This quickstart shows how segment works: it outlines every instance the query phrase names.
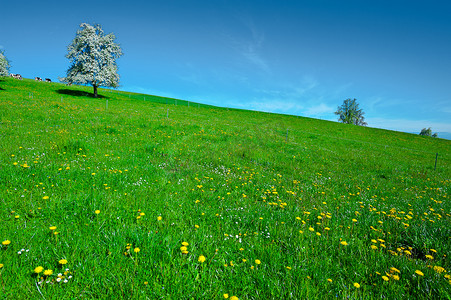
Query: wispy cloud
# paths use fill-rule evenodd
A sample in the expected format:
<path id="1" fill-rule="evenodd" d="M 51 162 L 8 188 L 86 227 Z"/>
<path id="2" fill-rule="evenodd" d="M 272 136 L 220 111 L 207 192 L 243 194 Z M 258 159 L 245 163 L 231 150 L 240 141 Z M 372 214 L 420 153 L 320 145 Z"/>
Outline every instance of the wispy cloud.
<path id="1" fill-rule="evenodd" d="M 265 72 L 269 72 L 270 70 L 268 62 L 261 54 L 261 49 L 264 47 L 265 37 L 264 33 L 257 28 L 251 18 L 240 18 L 240 23 L 244 25 L 241 32 L 241 36 L 228 34 L 226 37 L 228 41 L 230 47 L 250 64 Z"/>
<path id="2" fill-rule="evenodd" d="M 422 128 L 427 128 L 431 127 L 433 132 L 444 132 L 451 133 L 451 123 L 436 122 L 432 121 L 424 120 L 395 119 L 380 118 L 366 118 L 367 123 L 370 127 L 374 127 L 392 130 L 407 132 L 420 132 Z"/>

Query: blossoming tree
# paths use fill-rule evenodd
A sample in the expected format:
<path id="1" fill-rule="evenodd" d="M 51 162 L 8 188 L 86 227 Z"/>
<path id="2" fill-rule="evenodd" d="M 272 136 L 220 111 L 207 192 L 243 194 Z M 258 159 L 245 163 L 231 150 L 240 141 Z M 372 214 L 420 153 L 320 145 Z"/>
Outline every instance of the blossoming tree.
<path id="1" fill-rule="evenodd" d="M 10 66 L 9 62 L 5 56 L 4 53 L 4 51 L 0 51 L 0 76 L 8 76 L 9 74 L 9 70 Z"/>
<path id="2" fill-rule="evenodd" d="M 117 72 L 117 67 L 116 60 L 123 54 L 120 45 L 114 42 L 115 36 L 112 32 L 105 35 L 100 25 L 93 26 L 86 23 L 82 23 L 74 39 L 68 47 L 68 53 L 66 56 L 70 61 L 70 66 L 67 72 L 67 76 L 60 80 L 69 84 L 75 83 L 92 85 L 94 89 L 94 97 L 97 97 L 97 88 L 101 86 L 110 87 L 117 87 L 119 82 L 119 76 Z"/>

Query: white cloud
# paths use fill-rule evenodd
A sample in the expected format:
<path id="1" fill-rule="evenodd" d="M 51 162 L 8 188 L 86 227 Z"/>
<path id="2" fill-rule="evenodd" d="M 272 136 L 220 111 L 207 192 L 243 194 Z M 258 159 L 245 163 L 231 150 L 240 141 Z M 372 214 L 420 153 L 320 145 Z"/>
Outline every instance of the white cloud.
<path id="1" fill-rule="evenodd" d="M 334 111 L 334 108 L 324 103 L 320 103 L 320 104 L 308 107 L 304 110 L 305 116 L 312 117 L 317 117 L 327 115 L 332 115 Z"/>
<path id="2" fill-rule="evenodd" d="M 451 123 L 436 122 L 432 121 L 424 120 L 417 120 L 397 119 L 375 118 L 366 118 L 369 127 L 373 127 L 406 132 L 420 132 L 422 128 L 427 128 L 431 127 L 433 132 L 444 132 L 451 133 Z"/>

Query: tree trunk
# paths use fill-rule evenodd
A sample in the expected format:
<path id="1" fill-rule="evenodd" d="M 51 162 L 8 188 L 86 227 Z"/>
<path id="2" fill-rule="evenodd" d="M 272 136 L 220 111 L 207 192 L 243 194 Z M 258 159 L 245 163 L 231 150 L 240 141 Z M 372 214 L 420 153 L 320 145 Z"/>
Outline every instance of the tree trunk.
<path id="1" fill-rule="evenodd" d="M 98 96 L 97 89 L 97 85 L 93 85 L 94 91 L 94 97 L 97 98 Z"/>

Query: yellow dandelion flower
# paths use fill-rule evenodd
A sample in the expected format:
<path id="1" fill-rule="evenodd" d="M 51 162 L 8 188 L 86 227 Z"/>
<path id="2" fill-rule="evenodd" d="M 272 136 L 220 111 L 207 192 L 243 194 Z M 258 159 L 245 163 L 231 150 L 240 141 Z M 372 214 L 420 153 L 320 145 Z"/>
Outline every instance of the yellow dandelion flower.
<path id="1" fill-rule="evenodd" d="M 443 267 L 439 266 L 434 266 L 433 269 L 437 272 L 439 273 L 446 272 L 446 271 Z"/>
<path id="2" fill-rule="evenodd" d="M 352 222 L 357 222 L 357 219 L 352 219 Z"/>
<path id="3" fill-rule="evenodd" d="M 435 253 L 436 253 L 438 252 L 434 249 L 431 249 L 429 250 Z"/>
<path id="4" fill-rule="evenodd" d="M 378 249 L 378 247 L 374 245 L 371 245 L 371 249 L 376 250 Z"/>
<path id="5" fill-rule="evenodd" d="M 158 221 L 161 221 L 162 219 L 161 215 L 160 217 L 159 215 L 157 218 Z"/>
<path id="6" fill-rule="evenodd" d="M 179 248 L 181 249 L 179 250 L 183 251 L 187 251 L 187 247 L 185 246 L 183 246 Z"/>
<path id="7" fill-rule="evenodd" d="M 100 210 L 95 210 L 95 214 L 100 214 Z"/>
<path id="8" fill-rule="evenodd" d="M 140 252 L 140 248 L 136 247 L 135 249 L 134 247 L 134 252 L 136 253 Z"/>
<path id="9" fill-rule="evenodd" d="M 34 273 L 40 274 L 38 273 L 40 273 L 45 269 L 41 266 L 39 266 L 34 269 Z"/>
<path id="10" fill-rule="evenodd" d="M 48 228 L 53 231 L 54 229 L 55 231 L 57 227 L 56 226 L 52 226 Z"/>
<path id="11" fill-rule="evenodd" d="M 397 269 L 393 267 L 392 267 L 389 269 L 393 272 L 400 273 L 400 270 Z"/>
<path id="12" fill-rule="evenodd" d="M 223 297 L 226 299 L 230 298 L 229 297 L 229 295 L 227 294 L 223 294 Z"/>
<path id="13" fill-rule="evenodd" d="M 321 236 L 321 233 L 317 232 L 316 233 L 317 236 Z"/>
<path id="14" fill-rule="evenodd" d="M 285 267 L 289 270 L 293 269 L 291 267 L 287 266 Z"/>
<path id="15" fill-rule="evenodd" d="M 262 264 L 261 263 L 261 261 L 257 259 L 256 258 L 255 263 L 258 265 Z"/>
<path id="16" fill-rule="evenodd" d="M 43 196 L 43 198 L 41 199 L 45 200 L 49 199 L 49 196 Z"/>
<path id="17" fill-rule="evenodd" d="M 68 261 L 65 259 L 61 259 L 60 261 L 59 259 L 59 264 L 63 265 L 67 264 Z"/>
<path id="18" fill-rule="evenodd" d="M 202 255 L 200 256 L 199 256 L 198 260 L 201 264 L 202 263 L 206 260 L 206 257 Z"/>
<path id="19" fill-rule="evenodd" d="M 399 281 L 400 277 L 397 275 L 392 275 L 392 278 L 397 281 Z"/>
<path id="20" fill-rule="evenodd" d="M 3 268 L 4 265 L 2 264 L 0 264 L 0 269 Z"/>
<path id="21" fill-rule="evenodd" d="M 386 276 L 382 276 L 382 279 L 385 281 L 389 281 L 389 278 Z"/>
<path id="22" fill-rule="evenodd" d="M 12 242 L 9 240 L 4 240 L 6 241 L 2 241 L 2 245 L 6 246 L 10 244 Z"/>
<path id="23" fill-rule="evenodd" d="M 360 284 L 359 283 L 355 283 L 353 284 L 355 288 L 360 288 Z"/>
<path id="24" fill-rule="evenodd" d="M 425 255 L 425 257 L 431 260 L 432 260 L 435 258 L 431 255 Z"/>
<path id="25" fill-rule="evenodd" d="M 328 278 L 327 280 L 328 282 L 332 282 L 332 279 Z"/>
<path id="26" fill-rule="evenodd" d="M 424 273 L 419 270 L 416 270 L 415 273 L 420 276 L 424 276 Z"/>
<path id="27" fill-rule="evenodd" d="M 49 269 L 45 270 L 43 274 L 46 276 L 49 276 L 53 274 L 53 271 Z"/>
<path id="28" fill-rule="evenodd" d="M 229 299 L 232 300 L 238 300 L 240 299 L 236 296 L 233 296 Z"/>
<path id="29" fill-rule="evenodd" d="M 372 243 L 376 243 L 378 242 L 374 239 L 372 239 L 371 241 Z"/>
<path id="30" fill-rule="evenodd" d="M 342 241 L 339 243 L 345 246 L 349 245 L 348 244 L 346 241 Z"/>
<path id="31" fill-rule="evenodd" d="M 188 246 L 190 244 L 186 242 L 182 242 L 183 247 L 184 246 Z"/>

